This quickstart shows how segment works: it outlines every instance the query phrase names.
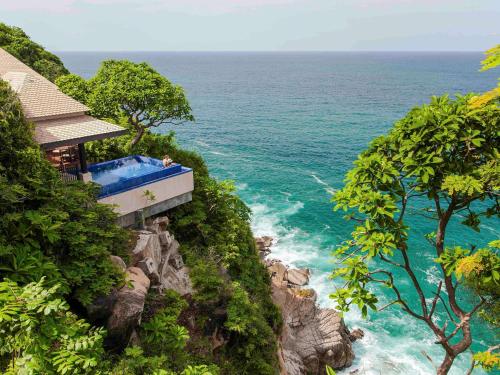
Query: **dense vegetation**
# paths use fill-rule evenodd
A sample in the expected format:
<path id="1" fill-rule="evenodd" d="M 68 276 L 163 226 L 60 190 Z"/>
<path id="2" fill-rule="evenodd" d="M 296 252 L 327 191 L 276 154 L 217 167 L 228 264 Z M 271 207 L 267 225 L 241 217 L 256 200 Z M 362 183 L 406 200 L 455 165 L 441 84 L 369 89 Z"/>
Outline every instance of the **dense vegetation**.
<path id="1" fill-rule="evenodd" d="M 332 276 L 344 278 L 345 286 L 332 295 L 341 310 L 346 311 L 353 305 L 357 305 L 365 316 L 370 308 L 376 310 L 377 297 L 369 286 L 375 284 L 389 288 L 394 294 L 394 300 L 383 309 L 395 303 L 409 315 L 424 322 L 435 335 L 445 354 L 437 370 L 438 374 L 447 374 L 456 357 L 468 350 L 474 337 L 471 320 L 479 313 L 492 324 L 498 326 L 500 275 L 499 240 L 484 246 L 479 242 L 466 247 L 449 247 L 445 240 L 448 224 L 458 217 L 466 217 L 461 223 L 479 232 L 481 221 L 499 217 L 500 207 L 498 200 L 500 185 L 500 110 L 493 94 L 482 97 L 469 95 L 452 99 L 446 96 L 432 98 L 430 103 L 413 109 L 391 129 L 389 133 L 374 140 L 355 162 L 355 167 L 347 174 L 345 187 L 334 195 L 335 207 L 349 212 L 348 218 L 359 222 L 351 237 L 336 253 L 343 262 Z M 431 251 L 441 269 L 439 284 L 432 296 L 425 293 L 413 262 L 424 251 Z M 435 231 L 426 235 L 430 249 L 411 249 L 408 242 L 411 231 L 407 224 L 408 210 L 421 207 L 422 219 L 434 222 Z M 472 366 L 479 364 L 488 369 L 500 366 L 500 357 L 492 346 L 490 350 L 473 356 Z M 412 296 L 403 295 L 400 290 L 403 281 L 413 286 Z M 436 317 L 437 310 L 447 317 L 440 322 Z"/>
<path id="2" fill-rule="evenodd" d="M 52 80 L 56 79 L 66 93 L 88 104 L 93 113 L 130 128 L 129 135 L 88 145 L 89 161 L 107 160 L 135 153 L 157 157 L 169 154 L 174 160 L 194 169 L 195 187 L 193 201 L 170 212 L 171 229 L 182 244 L 181 250 L 189 267 L 196 292 L 188 301 L 172 292 L 161 295 L 149 292 L 145 310 L 149 312 L 139 328 L 140 345 L 127 347 L 123 353 L 113 354 L 102 349 L 106 331 L 86 323 L 86 307 L 96 298 L 124 285 L 123 275 L 109 260 L 111 253 L 127 258 L 130 234 L 114 224 L 116 217 L 110 208 L 96 203 L 97 186 L 77 182 L 63 184 L 32 137 L 32 125 L 25 120 L 18 100 L 5 82 L 0 81 L 0 263 L 0 372 L 11 374 L 162 374 L 204 375 L 225 374 L 277 374 L 275 331 L 280 328 L 280 314 L 270 300 L 269 279 L 264 267 L 260 264 L 249 224 L 249 210 L 234 193 L 231 183 L 217 181 L 210 177 L 206 166 L 200 155 L 179 149 L 172 134 L 163 136 L 150 133 L 147 125 L 129 122 L 130 108 L 119 102 L 133 97 L 158 119 L 175 119 L 179 113 L 161 101 L 179 97 L 180 120 L 193 119 L 181 88 L 172 85 L 147 65 L 124 62 L 105 62 L 100 72 L 101 76 L 120 65 L 120 74 L 115 75 L 116 80 L 127 79 L 127 73 L 140 71 L 152 78 L 151 85 L 158 85 L 159 94 L 147 97 L 154 102 L 140 102 L 141 88 L 136 86 L 127 96 L 116 96 L 108 102 L 90 100 L 99 90 L 105 93 L 111 80 L 94 80 L 91 85 L 74 75 L 62 76 L 66 71 L 58 59 L 33 42 L 19 29 L 1 25 L 0 40 L 7 50 Z M 215 331 L 226 343 L 212 353 L 208 335 Z M 196 318 L 196 329 L 189 331 L 183 325 L 183 313 L 192 312 Z"/>
<path id="3" fill-rule="evenodd" d="M 20 104 L 6 82 L 0 81 L 0 170 L 0 276 L 23 284 L 34 281 L 39 281 L 42 276 L 46 276 L 46 283 L 50 285 L 60 284 L 60 290 L 82 304 L 88 304 L 96 295 L 108 293 L 122 278 L 109 259 L 110 253 L 123 254 L 126 241 L 126 233 L 114 224 L 115 216 L 111 209 L 96 203 L 96 187 L 81 183 L 63 184 L 55 170 L 43 156 L 32 137 L 31 126 L 24 118 Z"/>
<path id="4" fill-rule="evenodd" d="M 216 312 L 227 311 L 227 317 L 220 319 L 219 326 L 211 329 L 219 329 L 229 342 L 214 356 L 206 352 L 207 358 L 216 362 L 225 373 L 272 374 L 276 372 L 275 341 L 273 330 L 280 329 L 280 314 L 270 300 L 270 292 L 267 273 L 259 261 L 249 223 L 250 211 L 234 193 L 233 185 L 228 181 L 218 182 L 209 176 L 208 170 L 202 158 L 195 153 L 183 150 L 176 145 L 172 134 L 166 135 L 153 134 L 146 128 L 141 129 L 140 142 L 134 143 L 138 131 L 135 125 L 130 123 L 130 112 L 128 107 L 113 100 L 111 111 L 103 107 L 103 101 L 91 100 L 97 93 L 110 91 L 138 69 L 152 70 L 145 64 L 124 63 L 119 74 L 115 74 L 115 63 L 104 62 L 96 77 L 112 74 L 106 70 L 112 68 L 113 80 L 100 80 L 93 78 L 87 81 L 73 75 L 59 78 L 56 82 L 64 92 L 86 102 L 94 115 L 106 115 L 107 119 L 131 128 L 130 134 L 119 138 L 98 141 L 88 145 L 88 155 L 91 160 L 99 161 L 122 157 L 132 153 L 161 158 L 167 153 L 173 160 L 194 169 L 195 189 L 192 202 L 178 207 L 170 212 L 171 228 L 182 245 L 182 251 L 187 264 L 191 269 L 191 277 L 197 292 L 193 297 L 193 303 L 196 307 L 199 327 L 202 331 L 208 329 L 207 323 L 217 319 Z M 193 348 L 201 346 L 193 338 L 189 344 Z M 142 108 L 136 108 L 134 112 L 147 112 Z M 126 102 L 130 94 L 120 98 Z M 128 67 L 132 72 L 124 72 Z"/>
<path id="5" fill-rule="evenodd" d="M 0 48 L 2 48 L 48 79 L 54 81 L 58 77 L 69 73 L 59 58 L 55 55 L 47 51 L 40 45 L 34 42 L 25 34 L 23 30 L 17 27 L 12 27 L 0 22 Z"/>

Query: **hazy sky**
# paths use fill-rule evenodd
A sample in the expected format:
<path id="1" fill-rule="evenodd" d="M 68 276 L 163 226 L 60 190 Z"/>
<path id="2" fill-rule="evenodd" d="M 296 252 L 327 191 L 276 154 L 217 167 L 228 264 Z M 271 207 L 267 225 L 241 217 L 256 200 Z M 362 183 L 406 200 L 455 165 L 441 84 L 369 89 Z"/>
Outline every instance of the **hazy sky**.
<path id="1" fill-rule="evenodd" d="M 51 50 L 271 50 L 482 50 L 500 43 L 500 0 L 0 0 L 0 21 L 21 27 L 36 40 Z"/>

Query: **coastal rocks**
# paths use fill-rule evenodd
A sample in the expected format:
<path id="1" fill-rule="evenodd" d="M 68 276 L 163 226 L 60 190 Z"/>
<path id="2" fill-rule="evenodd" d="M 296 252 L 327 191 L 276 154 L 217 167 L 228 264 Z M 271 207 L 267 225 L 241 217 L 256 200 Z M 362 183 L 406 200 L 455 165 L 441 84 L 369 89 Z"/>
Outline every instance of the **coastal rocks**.
<path id="1" fill-rule="evenodd" d="M 335 369 L 340 369 L 350 366 L 354 358 L 349 332 L 339 314 L 333 309 L 318 308 L 316 304 L 316 293 L 311 289 L 306 289 L 291 286 L 289 280 L 281 279 L 281 276 L 287 277 L 291 271 L 283 272 L 283 267 L 275 263 L 270 267 L 278 271 L 272 274 L 272 294 L 273 302 L 281 308 L 284 323 L 281 335 L 282 354 L 287 375 L 300 375 L 305 373 L 318 374 L 323 374 L 326 364 Z M 306 272 L 301 272 L 301 276 L 307 275 Z"/>
<path id="2" fill-rule="evenodd" d="M 280 307 L 284 324 L 281 333 L 279 355 L 282 366 L 282 375 L 300 375 L 308 373 L 321 375 L 325 374 L 325 366 L 328 365 L 335 369 L 341 369 L 351 365 L 354 358 L 354 353 L 352 349 L 352 341 L 363 337 L 363 332 L 355 329 L 351 334 L 339 314 L 333 309 L 319 308 L 316 303 L 317 295 L 313 289 L 304 288 L 309 282 L 310 271 L 306 269 L 290 269 L 278 260 L 264 260 L 271 278 L 272 294 L 273 302 Z M 259 251 L 264 252 L 270 251 L 273 239 L 262 237 L 256 240 Z"/>
<path id="3" fill-rule="evenodd" d="M 350 342 L 354 342 L 363 338 L 365 334 L 364 333 L 361 329 L 358 328 L 353 330 L 349 332 L 349 339 L 352 341 Z"/>
<path id="4" fill-rule="evenodd" d="M 136 267 L 129 267 L 126 271 L 126 284 L 115 293 L 115 302 L 113 306 L 111 315 L 108 319 L 107 324 L 107 328 L 108 334 L 106 338 L 106 342 L 107 346 L 121 349 L 126 346 L 132 333 L 136 327 L 140 324 L 146 296 L 150 286 L 150 281 L 141 269 Z"/>
<path id="5" fill-rule="evenodd" d="M 259 252 L 260 258 L 263 259 L 268 255 L 271 253 L 270 247 L 272 246 L 273 242 L 273 238 L 269 236 L 262 236 L 264 237 L 259 237 L 255 238 L 257 249 Z"/>
<path id="6" fill-rule="evenodd" d="M 309 282 L 309 277 L 310 273 L 309 269 L 292 269 L 288 271 L 287 275 L 288 279 L 288 283 L 299 286 L 304 286 L 308 284 Z"/>

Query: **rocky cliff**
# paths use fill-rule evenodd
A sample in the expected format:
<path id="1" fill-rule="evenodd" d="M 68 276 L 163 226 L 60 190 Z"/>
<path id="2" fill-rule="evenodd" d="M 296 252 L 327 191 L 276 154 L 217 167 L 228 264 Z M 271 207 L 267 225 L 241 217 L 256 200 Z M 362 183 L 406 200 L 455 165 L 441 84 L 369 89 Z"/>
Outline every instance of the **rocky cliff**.
<path id="1" fill-rule="evenodd" d="M 183 259 L 179 252 L 179 242 L 167 231 L 168 217 L 159 217 L 149 222 L 145 229 L 135 232 L 137 241 L 130 255 L 130 262 L 128 266 L 120 257 L 114 256 L 110 257 L 115 264 L 125 272 L 126 284 L 108 296 L 96 300 L 94 304 L 87 309 L 91 320 L 99 320 L 105 323 L 108 333 L 106 340 L 107 347 L 120 352 L 132 340 L 136 337 L 135 330 L 140 324 L 147 294 L 150 288 L 156 289 L 160 292 L 166 289 L 171 289 L 182 295 L 191 294 L 193 290 L 189 276 L 189 270 L 184 265 Z"/>
<path id="2" fill-rule="evenodd" d="M 362 332 L 358 331 L 350 333 L 337 311 L 331 309 L 319 308 L 316 303 L 316 294 L 314 290 L 305 287 L 309 282 L 310 271 L 306 269 L 290 269 L 278 260 L 269 260 L 265 258 L 271 253 L 272 237 L 262 237 L 256 239 L 258 249 L 271 277 L 273 302 L 280 307 L 283 320 L 283 327 L 280 337 L 279 355 L 282 368 L 282 375 L 324 374 L 326 364 L 335 369 L 342 369 L 351 365 L 354 358 L 352 343 L 355 339 L 362 337 Z"/>

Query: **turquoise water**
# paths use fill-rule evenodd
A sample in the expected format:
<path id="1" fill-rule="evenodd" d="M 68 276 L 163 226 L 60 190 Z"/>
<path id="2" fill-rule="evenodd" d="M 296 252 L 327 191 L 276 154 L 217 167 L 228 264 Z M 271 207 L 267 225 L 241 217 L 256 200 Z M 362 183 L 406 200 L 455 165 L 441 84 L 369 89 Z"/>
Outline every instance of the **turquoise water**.
<path id="1" fill-rule="evenodd" d="M 119 182 L 121 182 L 134 177 L 144 176 L 156 172 L 162 171 L 164 167 L 160 165 L 157 165 L 142 161 L 136 158 L 124 158 L 118 163 L 114 163 L 104 167 L 95 169 L 91 171 L 93 181 L 101 185 L 107 185 Z"/>
<path id="2" fill-rule="evenodd" d="M 196 124 L 175 128 L 179 142 L 182 146 L 199 151 L 209 164 L 212 174 L 221 179 L 234 179 L 238 188 L 238 193 L 253 210 L 253 227 L 256 235 L 271 235 L 278 240 L 272 254 L 292 265 L 309 267 L 313 271 L 312 286 L 318 291 L 320 305 L 333 306 L 327 295 L 336 287 L 327 277 L 334 265 L 330 252 L 341 241 L 349 237 L 353 225 L 343 220 L 342 213 L 332 212 L 330 195 L 342 185 L 343 178 L 358 153 L 363 150 L 371 139 L 386 132 L 393 122 L 405 114 L 413 105 L 426 102 L 431 94 L 484 91 L 495 84 L 498 72 L 478 73 L 481 53 L 146 53 L 60 53 L 69 70 L 87 77 L 93 75 L 100 61 L 110 57 L 147 61 L 173 81 L 185 87 L 197 120 Z M 422 350 L 439 362 L 443 354 L 426 327 L 394 308 L 388 308 L 364 321 L 356 311 L 346 314 L 346 321 L 350 327 L 361 327 L 367 333 L 363 340 L 354 345 L 357 356 L 354 365 L 342 374 L 359 368 L 359 374 L 432 374 L 434 368 L 423 355 Z M 430 299 L 436 286 L 438 271 L 423 235 L 432 230 L 420 217 L 414 216 L 410 223 L 414 234 L 411 239 L 412 249 L 419 253 L 414 265 Z M 454 222 L 449 234 L 448 244 L 483 244 L 499 236 L 499 221 L 490 221 L 483 226 L 480 235 Z M 477 333 L 476 348 L 491 342 L 492 333 L 476 322 L 473 330 Z M 470 363 L 470 354 L 465 354 L 458 362 L 451 374 L 464 374 Z M 398 281 L 405 291 L 411 286 L 401 277 Z M 382 296 L 382 303 L 390 301 L 390 296 Z M 158 130 L 165 133 L 169 128 Z"/>

